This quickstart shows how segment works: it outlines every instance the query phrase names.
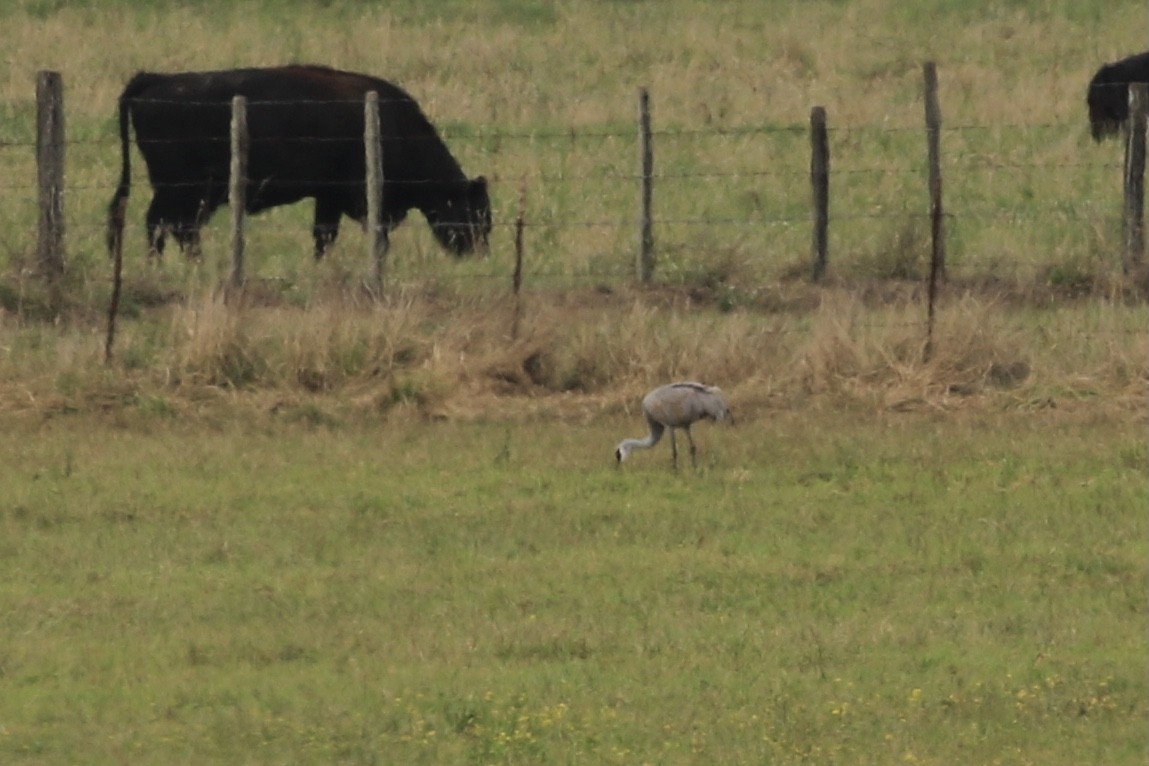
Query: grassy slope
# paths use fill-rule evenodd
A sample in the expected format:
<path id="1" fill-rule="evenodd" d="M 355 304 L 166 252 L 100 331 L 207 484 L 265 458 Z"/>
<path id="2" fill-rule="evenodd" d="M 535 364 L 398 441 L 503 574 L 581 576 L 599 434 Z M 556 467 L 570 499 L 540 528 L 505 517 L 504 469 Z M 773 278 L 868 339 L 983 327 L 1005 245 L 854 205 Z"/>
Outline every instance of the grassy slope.
<path id="1" fill-rule="evenodd" d="M 6 497 L 0 519 L 7 576 L 0 593 L 4 635 L 0 751 L 7 762 L 67 763 L 81 750 L 89 761 L 501 763 L 887 763 L 891 762 L 1136 763 L 1144 760 L 1146 544 L 1143 428 L 1088 414 L 1045 413 L 930 417 L 785 412 L 699 433 L 703 469 L 676 476 L 667 470 L 665 449 L 639 455 L 620 473 L 609 467 L 609 448 L 635 419 L 572 423 L 416 425 L 400 417 L 385 427 L 306 427 L 249 417 L 190 425 L 66 418 L 35 427 L 11 421 L 0 470 Z"/>

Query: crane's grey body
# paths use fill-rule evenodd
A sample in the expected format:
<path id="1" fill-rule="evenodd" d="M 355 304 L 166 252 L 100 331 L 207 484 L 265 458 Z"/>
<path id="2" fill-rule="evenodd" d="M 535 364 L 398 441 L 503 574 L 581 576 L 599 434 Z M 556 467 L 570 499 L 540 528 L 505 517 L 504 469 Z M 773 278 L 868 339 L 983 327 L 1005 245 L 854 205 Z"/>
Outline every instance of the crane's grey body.
<path id="1" fill-rule="evenodd" d="M 645 396 L 641 403 L 651 433 L 644 439 L 624 439 L 616 448 L 616 460 L 620 463 L 626 459 L 634 449 L 650 448 L 658 443 L 666 429 L 670 429 L 673 463 L 677 468 L 677 449 L 674 431 L 680 428 L 686 432 L 690 450 L 692 465 L 696 465 L 696 450 L 689 427 L 699 420 L 708 419 L 719 422 L 733 418 L 718 388 L 691 381 L 668 384 L 654 389 Z"/>

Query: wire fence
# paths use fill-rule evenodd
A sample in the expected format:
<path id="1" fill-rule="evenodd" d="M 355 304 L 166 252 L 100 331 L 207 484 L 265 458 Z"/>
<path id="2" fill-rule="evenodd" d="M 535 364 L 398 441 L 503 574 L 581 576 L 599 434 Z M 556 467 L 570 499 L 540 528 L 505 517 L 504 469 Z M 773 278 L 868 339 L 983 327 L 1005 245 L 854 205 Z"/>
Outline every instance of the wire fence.
<path id="1" fill-rule="evenodd" d="M 437 245 L 419 221 L 409 221 L 394 233 L 392 272 L 396 278 L 508 279 L 514 267 L 513 234 L 520 229 L 524 280 L 576 284 L 634 279 L 644 215 L 650 218 L 654 281 L 677 282 L 703 278 L 764 282 L 805 272 L 813 264 L 810 126 L 802 125 L 654 126 L 649 132 L 654 163 L 648 174 L 640 168 L 638 125 L 496 130 L 447 127 L 434 136 L 411 140 L 443 141 L 469 173 L 490 178 L 493 215 L 491 257 L 463 267 L 437 255 Z M 950 276 L 1035 275 L 1061 267 L 1121 266 L 1123 205 L 1120 143 L 1091 144 L 1083 114 L 1081 124 L 941 125 L 940 173 L 945 182 L 945 219 Z M 832 113 L 828 117 L 828 258 L 830 273 L 898 277 L 920 276 L 927 266 L 930 205 L 925 124 L 835 126 Z M 119 139 L 112 125 L 100 125 L 62 139 L 64 180 L 55 191 L 62 203 L 65 262 L 96 282 L 108 274 L 102 255 L 108 205 L 119 178 Z M 0 136 L 0 253 L 26 266 L 37 251 L 43 187 L 35 151 L 43 142 L 26 120 L 4 119 Z M 294 281 L 308 264 L 311 207 L 295 205 L 256 216 L 247 223 L 252 277 Z M 146 254 L 145 207 L 157 190 L 195 190 L 204 180 L 170 181 L 153 172 L 149 188 L 140 144 L 132 144 L 134 184 L 124 237 L 130 265 Z M 298 134 L 277 138 L 280 148 L 306 153 L 363 141 L 351 130 L 347 135 Z M 363 189 L 363 178 L 275 178 L 275 184 L 305 183 L 317 189 Z M 205 229 L 205 253 L 227 257 L 226 222 L 218 214 Z M 150 143 L 193 154 L 204 149 L 203 139 L 172 138 Z M 359 252 L 356 227 L 345 225 L 339 249 Z M 311 102 L 279 101 L 258 106 L 290 110 Z M 650 211 L 642 211 L 642 184 L 649 184 Z M 323 103 L 360 109 L 359 101 Z M 226 119 L 229 105 L 209 104 Z M 431 183 L 409 178 L 384 183 Z M 211 182 L 225 188 L 227 179 L 213 176 Z M 188 108 L 186 101 L 157 102 Z M 210 136 L 223 147 L 227 136 Z M 3 111 L 30 114 L 25 107 Z"/>
<path id="2" fill-rule="evenodd" d="M 997 162 L 976 158 L 967 162 L 949 161 L 944 167 L 970 174 L 1009 171 L 1046 171 L 1060 174 L 1060 180 L 1049 179 L 1050 184 L 1067 184 L 1079 178 L 1077 171 L 1120 173 L 1121 161 L 1111 157 L 1099 161 L 1083 162 Z M 974 215 L 1030 217 L 1048 213 L 1104 213 L 1119 219 L 1121 211 L 1112 209 L 1107 199 L 1058 199 L 1055 194 L 1046 203 L 1018 200 L 1013 204 L 992 202 L 983 208 L 967 210 Z M 808 173 L 793 167 L 774 170 L 717 171 L 713 170 L 655 172 L 653 178 L 660 182 L 752 180 L 757 181 L 779 180 L 799 184 Z M 571 173 L 545 172 L 496 173 L 494 181 L 525 181 L 529 188 L 542 184 L 636 182 L 641 178 L 636 172 L 614 171 Z M 709 217 L 670 218 L 659 216 L 658 223 L 678 223 L 702 226 L 717 224 L 757 225 L 763 223 L 807 224 L 809 216 L 782 213 L 773 217 L 717 219 Z M 832 175 L 839 180 L 854 175 L 869 178 L 905 176 L 915 178 L 924 176 L 924 166 L 908 165 L 902 167 L 834 168 Z M 35 204 L 35 180 L 14 181 L 9 173 L 8 180 L 0 183 L 7 204 Z M 633 221 L 617 215 L 601 220 L 580 220 L 576 217 L 562 215 L 545 219 L 548 225 L 578 227 L 590 225 L 633 227 Z M 115 178 L 105 181 L 69 182 L 63 193 L 68 197 L 96 191 L 110 197 L 115 187 Z M 885 217 L 888 213 L 849 208 L 834 213 L 835 220 Z M 319 186 L 361 186 L 363 182 L 305 179 L 283 179 L 287 182 L 301 180 Z M 117 148 L 112 140 L 77 143 L 68 141 L 68 147 L 86 146 L 113 151 Z M 21 157 L 4 163 L 7 168 L 24 166 L 35 174 L 32 159 Z M 35 144 L 11 142 L 0 146 L 0 156 L 8 150 L 27 150 Z M 495 225 L 508 226 L 511 210 L 504 203 Z M 152 188 L 195 187 L 196 182 L 173 183 L 157 182 Z M 74 220 L 74 226 L 103 228 L 104 222 Z M 913 210 L 920 200 L 906 199 L 903 210 Z M 633 139 L 632 135 L 621 133 L 607 134 L 612 138 Z M 147 189 L 135 188 L 136 194 L 148 194 Z M 529 221 L 527 226 L 538 226 L 542 221 Z M 1068 132 L 1075 130 L 1070 126 L 1060 126 Z M 456 141 L 466 140 L 456 135 Z"/>

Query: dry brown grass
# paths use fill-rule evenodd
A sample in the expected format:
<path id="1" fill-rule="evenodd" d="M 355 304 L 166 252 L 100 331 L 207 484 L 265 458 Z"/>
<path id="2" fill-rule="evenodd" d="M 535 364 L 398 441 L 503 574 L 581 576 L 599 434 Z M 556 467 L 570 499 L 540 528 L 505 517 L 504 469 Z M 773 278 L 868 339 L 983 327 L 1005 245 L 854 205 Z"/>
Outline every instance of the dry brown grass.
<path id="1" fill-rule="evenodd" d="M 943 312 L 934 329 L 933 344 L 929 344 L 920 306 L 914 305 L 876 312 L 866 309 L 855 296 L 837 295 L 818 312 L 810 334 L 796 356 L 796 365 L 801 371 L 796 380 L 804 391 L 812 393 L 846 393 L 859 398 L 877 398 L 884 406 L 899 407 L 928 402 L 942 403 L 952 395 L 967 396 L 982 392 L 994 384 L 1017 385 L 1029 378 L 1029 363 L 1017 333 L 994 308 L 992 302 L 968 297 Z"/>
<path id="2" fill-rule="evenodd" d="M 742 409 L 792 408 L 824 400 L 877 409 L 1040 406 L 1059 401 L 1104 400 L 1141 407 L 1149 374 L 1144 341 L 1145 306 L 1091 300 L 1069 309 L 1019 309 L 991 291 L 942 297 L 929 358 L 925 357 L 926 312 L 916 293 L 804 286 L 814 310 L 720 312 L 694 303 L 689 294 L 660 291 L 566 291 L 525 296 L 515 337 L 515 307 L 510 298 L 411 292 L 379 307 L 354 297 L 300 308 L 256 303 L 226 305 L 218 295 L 205 294 L 165 309 L 166 321 L 125 322 L 112 369 L 103 367 L 99 332 L 85 328 L 15 327 L 9 315 L 0 331 L 12 344 L 0 358 L 0 372 L 9 383 L 0 388 L 0 407 L 31 412 L 132 406 L 162 400 L 178 411 L 217 395 L 256 402 L 309 401 L 320 407 L 380 412 L 399 406 L 432 417 L 476 417 L 551 412 L 593 412 L 628 407 L 650 386 L 673 379 L 699 379 L 721 384 Z"/>

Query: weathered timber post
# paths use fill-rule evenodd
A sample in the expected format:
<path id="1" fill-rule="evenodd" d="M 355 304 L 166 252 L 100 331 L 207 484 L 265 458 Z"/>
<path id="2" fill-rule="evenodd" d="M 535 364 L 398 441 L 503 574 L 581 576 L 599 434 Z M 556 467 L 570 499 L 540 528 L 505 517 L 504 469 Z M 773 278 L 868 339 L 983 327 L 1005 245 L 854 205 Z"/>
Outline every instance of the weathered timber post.
<path id="1" fill-rule="evenodd" d="M 382 223 L 383 197 L 383 173 L 379 102 L 378 92 L 371 91 L 366 94 L 364 117 L 365 121 L 364 139 L 366 172 L 365 182 L 367 213 L 366 229 L 367 233 L 369 257 L 372 264 L 372 289 L 377 299 L 382 299 L 385 263 L 388 246 L 387 235 Z"/>
<path id="2" fill-rule="evenodd" d="M 810 171 L 813 207 L 812 258 L 812 278 L 815 282 L 823 280 L 827 269 L 828 257 L 829 188 L 829 175 L 830 161 L 825 108 L 816 105 L 811 111 L 810 119 L 811 161 Z"/>
<path id="3" fill-rule="evenodd" d="M 945 277 L 945 252 L 942 195 L 942 180 L 940 166 L 940 139 L 941 119 L 938 98 L 938 82 L 935 62 L 929 61 L 923 65 L 925 113 L 927 133 L 931 239 L 931 255 L 927 302 L 927 337 L 923 353 L 926 362 L 932 355 L 933 333 L 938 282 Z"/>
<path id="4" fill-rule="evenodd" d="M 245 281 L 245 241 L 246 193 L 248 178 L 249 136 L 247 122 L 246 98 L 242 96 L 235 96 L 232 101 L 232 110 L 230 128 L 230 153 L 229 202 L 231 217 L 231 271 L 228 285 L 232 288 L 241 288 Z"/>
<path id="5" fill-rule="evenodd" d="M 639 244 L 636 263 L 636 278 L 641 283 L 648 283 L 652 276 L 654 265 L 653 242 L 652 201 L 653 156 L 649 96 L 647 88 L 639 88 L 638 109 L 639 125 L 640 195 L 640 221 Z"/>
<path id="6" fill-rule="evenodd" d="M 518 201 L 518 209 L 514 229 L 514 248 L 515 262 L 512 280 L 512 288 L 514 304 L 514 308 L 511 337 L 513 341 L 518 339 L 521 320 L 521 291 L 523 275 L 523 239 L 525 224 L 526 186 L 526 176 L 521 179 Z"/>
<path id="7" fill-rule="evenodd" d="M 1127 274 L 1145 263 L 1144 180 L 1146 161 L 1146 138 L 1147 106 L 1149 102 L 1149 87 L 1144 83 L 1130 83 L 1128 87 L 1129 113 L 1124 168 L 1123 245 L 1122 261 L 1123 271 Z"/>
<path id="8" fill-rule="evenodd" d="M 36 151 L 39 199 L 37 258 L 39 271 L 50 283 L 54 283 L 64 272 L 64 153 L 65 149 L 64 134 L 63 90 L 61 74 L 53 71 L 40 71 L 36 79 L 37 121 Z"/>

